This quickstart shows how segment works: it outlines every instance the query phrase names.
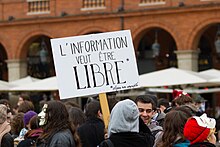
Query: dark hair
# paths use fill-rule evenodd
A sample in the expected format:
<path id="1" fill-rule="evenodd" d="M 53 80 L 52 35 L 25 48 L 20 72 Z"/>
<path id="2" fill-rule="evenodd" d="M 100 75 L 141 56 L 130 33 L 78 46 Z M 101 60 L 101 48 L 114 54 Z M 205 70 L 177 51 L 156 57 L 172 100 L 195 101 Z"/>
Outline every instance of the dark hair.
<path id="1" fill-rule="evenodd" d="M 39 126 L 39 122 L 38 115 L 36 115 L 32 117 L 29 122 L 30 124 L 30 128 L 31 130 L 41 128 Z"/>
<path id="2" fill-rule="evenodd" d="M 30 130 L 28 130 L 28 131 L 24 136 L 24 138 L 25 140 L 31 138 L 35 140 L 36 141 L 37 139 L 43 132 L 39 125 L 39 120 L 37 115 L 36 115 L 32 117 L 29 122 L 30 126 Z M 32 145 L 35 146 L 35 143 Z"/>
<path id="3" fill-rule="evenodd" d="M 46 117 L 47 121 L 46 125 L 42 126 L 43 132 L 38 139 L 44 141 L 48 142 L 53 136 L 55 134 L 60 131 L 62 131 L 68 129 L 70 130 L 72 134 L 76 144 L 76 147 L 78 147 L 80 144 L 80 140 L 76 132 L 76 129 L 69 120 L 69 114 L 65 106 L 62 102 L 53 100 L 46 103 L 47 105 L 48 103 L 48 107 L 46 110 Z"/>
<path id="4" fill-rule="evenodd" d="M 145 103 L 151 103 L 152 105 L 152 109 L 155 110 L 156 110 L 156 102 L 154 101 L 157 101 L 157 97 L 153 95 L 146 94 L 144 95 L 140 95 L 136 97 L 135 101 L 136 105 L 138 102 Z"/>
<path id="5" fill-rule="evenodd" d="M 158 102 L 157 107 L 160 107 L 161 105 L 166 107 L 166 108 L 170 107 L 169 102 L 168 100 L 164 98 L 160 98 L 159 100 L 158 98 Z"/>
<path id="6" fill-rule="evenodd" d="M 9 112 L 14 113 L 11 108 L 11 106 L 9 100 L 5 99 L 0 99 L 0 104 L 2 104 L 6 106 L 7 108 L 7 113 L 11 113 Z"/>
<path id="7" fill-rule="evenodd" d="M 85 114 L 87 118 L 90 118 L 97 117 L 98 111 L 100 110 L 101 112 L 101 109 L 100 102 L 96 100 L 93 100 L 87 104 L 86 105 L 85 110 Z"/>
<path id="8" fill-rule="evenodd" d="M 5 104 L 3 105 L 9 106 L 10 105 L 9 100 L 5 99 L 0 99 L 0 104 Z"/>
<path id="9" fill-rule="evenodd" d="M 183 105 L 191 103 L 193 103 L 193 100 L 190 96 L 186 95 L 183 95 L 179 96 L 173 100 L 173 103 L 175 103 L 179 105 Z"/>
<path id="10" fill-rule="evenodd" d="M 27 100 L 25 101 L 30 101 L 30 98 L 28 94 L 24 93 L 23 92 L 20 96 L 23 100 L 23 101 Z"/>
<path id="11" fill-rule="evenodd" d="M 27 112 L 31 110 L 34 111 L 34 106 L 32 102 L 30 101 L 25 100 L 24 102 L 20 104 L 18 108 L 18 112 L 26 113 Z"/>
<path id="12" fill-rule="evenodd" d="M 74 101 L 72 99 L 68 99 L 64 101 L 63 101 L 67 109 L 68 110 L 72 108 L 73 107 L 75 107 L 80 108 L 79 104 L 78 104 Z"/>
<path id="13" fill-rule="evenodd" d="M 118 99 L 117 101 L 116 94 L 118 94 L 114 91 L 112 92 L 108 92 L 106 93 L 108 102 L 108 104 L 110 112 L 111 112 L 113 108 L 119 101 Z"/>
<path id="14" fill-rule="evenodd" d="M 86 118 L 85 114 L 83 112 L 80 108 L 75 107 L 71 107 L 68 111 L 69 113 L 69 117 L 71 122 L 77 127 L 78 127 L 85 122 Z"/>
<path id="15" fill-rule="evenodd" d="M 180 109 L 182 110 L 174 109 L 167 113 L 164 120 L 163 131 L 162 140 L 156 145 L 159 147 L 172 147 L 176 140 L 179 135 L 181 141 L 184 141 L 185 139 L 183 132 L 184 126 L 186 122 L 191 116 L 191 114 L 185 112 L 187 111 L 183 110 L 184 108 Z"/>
<path id="16" fill-rule="evenodd" d="M 23 120 L 24 114 L 25 113 L 17 113 L 13 118 L 11 121 L 10 126 L 11 124 L 11 132 L 13 136 L 18 136 L 21 130 L 24 126 Z"/>

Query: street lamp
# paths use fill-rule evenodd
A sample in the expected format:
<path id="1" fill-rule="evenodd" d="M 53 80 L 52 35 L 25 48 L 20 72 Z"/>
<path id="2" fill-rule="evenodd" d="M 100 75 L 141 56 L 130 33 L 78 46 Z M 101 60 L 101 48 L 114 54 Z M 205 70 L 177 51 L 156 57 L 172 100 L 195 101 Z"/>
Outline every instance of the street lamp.
<path id="1" fill-rule="evenodd" d="M 216 51 L 219 57 L 220 55 L 220 24 L 219 24 L 217 29 L 216 36 L 215 45 Z"/>
<path id="2" fill-rule="evenodd" d="M 160 50 L 160 44 L 158 42 L 158 30 L 155 30 L 155 42 L 153 43 L 151 48 L 152 48 L 153 53 L 153 57 L 159 56 Z"/>

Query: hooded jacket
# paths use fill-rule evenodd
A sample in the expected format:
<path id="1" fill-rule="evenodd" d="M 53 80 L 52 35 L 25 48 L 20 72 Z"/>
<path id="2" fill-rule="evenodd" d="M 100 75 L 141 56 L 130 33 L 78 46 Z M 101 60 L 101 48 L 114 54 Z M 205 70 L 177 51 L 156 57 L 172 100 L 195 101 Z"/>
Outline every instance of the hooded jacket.
<path id="1" fill-rule="evenodd" d="M 108 129 L 108 133 L 109 139 L 112 143 L 114 147 L 140 147 L 145 146 L 143 147 L 148 147 L 150 146 L 146 136 L 140 134 L 139 131 L 139 113 L 138 109 L 136 105 L 132 100 L 127 99 L 117 103 L 112 110 Z M 108 147 L 107 143 L 104 141 L 98 146 L 101 147 Z"/>
<path id="2" fill-rule="evenodd" d="M 111 113 L 110 120 L 108 128 L 108 136 L 112 136 L 110 135 L 114 133 L 125 132 L 139 132 L 139 112 L 137 107 L 135 103 L 132 101 L 128 99 L 121 101 L 116 104 Z"/>

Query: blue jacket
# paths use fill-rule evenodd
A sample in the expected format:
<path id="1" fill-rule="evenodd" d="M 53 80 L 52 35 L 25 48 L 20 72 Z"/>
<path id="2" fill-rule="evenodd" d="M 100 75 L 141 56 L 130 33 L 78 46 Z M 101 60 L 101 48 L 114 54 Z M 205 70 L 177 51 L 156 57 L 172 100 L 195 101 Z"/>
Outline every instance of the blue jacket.
<path id="1" fill-rule="evenodd" d="M 190 141 L 186 140 L 184 142 L 178 143 L 173 145 L 173 147 L 188 147 L 190 145 Z"/>

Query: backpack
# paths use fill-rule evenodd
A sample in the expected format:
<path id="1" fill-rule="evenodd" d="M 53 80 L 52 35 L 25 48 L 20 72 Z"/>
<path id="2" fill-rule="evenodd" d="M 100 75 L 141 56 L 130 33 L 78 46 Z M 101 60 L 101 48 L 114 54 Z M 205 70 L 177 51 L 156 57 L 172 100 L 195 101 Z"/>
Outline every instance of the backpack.
<path id="1" fill-rule="evenodd" d="M 105 140 L 100 143 L 99 147 L 104 147 L 102 146 L 107 147 L 105 146 L 110 147 L 114 147 L 114 145 L 110 139 L 109 138 Z"/>

